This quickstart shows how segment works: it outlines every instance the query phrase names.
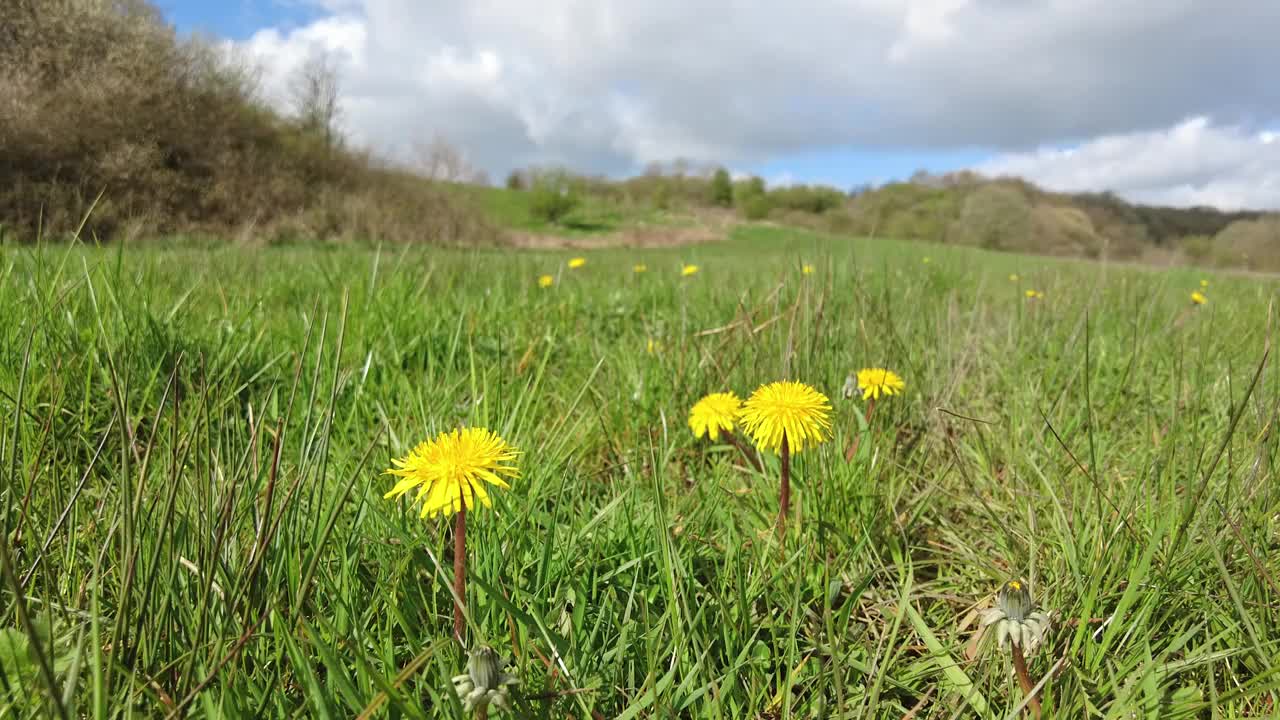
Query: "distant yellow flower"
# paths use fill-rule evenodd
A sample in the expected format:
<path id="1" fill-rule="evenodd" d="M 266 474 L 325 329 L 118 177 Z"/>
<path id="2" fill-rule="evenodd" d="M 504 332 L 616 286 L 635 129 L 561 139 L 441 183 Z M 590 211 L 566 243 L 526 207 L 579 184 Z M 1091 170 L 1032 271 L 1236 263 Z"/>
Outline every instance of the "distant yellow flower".
<path id="1" fill-rule="evenodd" d="M 633 272 L 638 274 L 639 273 L 643 273 L 647 272 L 647 265 L 643 264 L 644 263 L 640 263 L 633 266 Z"/>
<path id="2" fill-rule="evenodd" d="M 1016 274 L 1010 274 L 1008 278 L 1010 282 L 1018 282 L 1020 277 Z"/>
<path id="3" fill-rule="evenodd" d="M 682 266 L 681 275 L 686 277 L 691 276 L 697 274 L 699 270 L 699 266 L 690 264 Z"/>
<path id="4" fill-rule="evenodd" d="M 1202 305 L 1206 304 L 1208 300 L 1206 295 L 1198 290 L 1191 293 L 1190 298 L 1193 304 L 1198 305 Z"/>
<path id="5" fill-rule="evenodd" d="M 931 263 L 931 258 L 928 256 L 926 256 L 922 258 L 922 262 L 923 264 L 927 264 Z"/>
<path id="6" fill-rule="evenodd" d="M 890 396 L 898 394 L 905 389 L 905 384 L 901 377 L 892 371 L 882 368 L 865 368 L 858 371 L 857 376 L 857 386 L 862 392 L 863 400 L 869 399 L 876 400 L 883 396 Z"/>
<path id="7" fill-rule="evenodd" d="M 578 269 L 582 267 L 586 264 L 586 259 L 581 257 L 576 257 L 568 260 L 568 267 L 571 269 Z"/>
<path id="8" fill-rule="evenodd" d="M 732 432 L 742 407 L 742 401 L 732 392 L 711 393 L 701 399 L 692 407 L 688 420 L 689 427 L 697 438 L 707 436 L 713 441 L 719 440 L 720 431 Z"/>
<path id="9" fill-rule="evenodd" d="M 825 441 L 824 433 L 829 429 L 831 406 L 828 398 L 810 386 L 800 382 L 781 381 L 764 385 L 757 389 L 744 404 L 740 419 L 744 429 L 759 447 L 780 454 L 784 434 L 791 453 L 799 453 L 807 445 L 814 445 Z"/>
<path id="10" fill-rule="evenodd" d="M 395 466 L 385 472 L 401 478 L 385 498 L 396 498 L 417 487 L 414 502 L 421 503 L 420 517 L 448 516 L 464 508 L 471 509 L 477 500 L 486 507 L 492 506 L 484 483 L 503 488 L 510 488 L 502 477 L 515 478 L 519 476 L 516 462 L 519 452 L 495 433 L 483 428 L 462 428 L 437 435 L 434 439 L 421 443 L 406 456 L 392 461 Z"/>
<path id="11" fill-rule="evenodd" d="M 801 269 L 802 273 L 806 275 L 813 274 L 814 270 L 814 266 L 810 264 L 803 264 Z"/>
<path id="12" fill-rule="evenodd" d="M 1031 300 L 1037 300 L 1043 298 L 1043 293 L 1037 290 L 1031 289 L 1027 289 L 1024 293 L 1026 297 Z"/>
<path id="13" fill-rule="evenodd" d="M 550 275 L 543 275 L 538 278 L 538 285 L 542 288 L 546 288 L 551 287 L 554 283 L 554 278 Z"/>
<path id="14" fill-rule="evenodd" d="M 1201 288 L 1205 288 L 1206 289 L 1208 288 L 1210 283 L 1207 279 L 1202 279 L 1201 278 L 1200 283 Z"/>
<path id="15" fill-rule="evenodd" d="M 663 346 L 660 341 L 656 341 L 652 338 L 647 339 L 646 351 L 648 355 L 655 355 L 663 350 Z"/>

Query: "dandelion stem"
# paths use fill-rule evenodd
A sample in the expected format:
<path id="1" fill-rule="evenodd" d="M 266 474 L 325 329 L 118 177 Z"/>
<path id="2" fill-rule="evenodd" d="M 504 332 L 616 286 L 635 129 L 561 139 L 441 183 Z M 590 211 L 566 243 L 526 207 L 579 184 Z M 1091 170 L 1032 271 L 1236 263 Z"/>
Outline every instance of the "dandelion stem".
<path id="1" fill-rule="evenodd" d="M 1028 698 L 1027 707 L 1031 710 L 1033 717 L 1039 719 L 1041 715 L 1041 706 L 1038 698 L 1033 696 L 1034 686 L 1030 679 L 1023 654 L 1019 646 L 1011 643 L 1013 665 L 1020 685 L 1024 694 Z"/>
<path id="2" fill-rule="evenodd" d="M 460 644 L 464 644 L 464 618 L 463 605 L 465 601 L 466 579 L 466 549 L 465 545 L 467 508 L 464 502 L 456 514 L 454 534 L 454 556 L 453 591 L 455 596 L 454 617 L 454 635 Z"/>
<path id="3" fill-rule="evenodd" d="M 790 502 L 790 456 L 788 439 L 785 432 L 782 435 L 780 450 L 780 506 L 778 526 L 779 537 L 784 538 L 785 534 Z"/>

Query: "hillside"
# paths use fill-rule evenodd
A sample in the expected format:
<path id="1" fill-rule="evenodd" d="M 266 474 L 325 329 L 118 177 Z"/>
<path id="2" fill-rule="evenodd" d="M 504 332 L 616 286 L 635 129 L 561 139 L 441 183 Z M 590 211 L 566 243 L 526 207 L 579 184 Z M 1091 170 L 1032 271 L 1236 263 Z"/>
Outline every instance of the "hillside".
<path id="1" fill-rule="evenodd" d="M 455 166 L 466 154 L 437 140 L 426 162 L 392 164 L 346 144 L 337 128 L 336 79 L 323 65 L 303 67 L 289 112 L 273 111 L 259 96 L 252 68 L 213 43 L 177 35 L 154 6 L 144 1 L 71 3 L 14 0 L 0 19 L 0 148 L 0 240 L 144 241 L 174 235 L 258 243 L 329 241 L 523 246 L 681 245 L 716 241 L 742 222 L 767 222 L 849 236 L 885 237 L 1051 255 L 1280 270 L 1280 222 L 1274 214 L 1139 206 L 1107 193 L 1070 195 L 1047 192 L 1019 179 L 988 180 L 966 172 L 936 177 L 920 172 L 910 180 L 853 192 L 822 186 L 767 187 L 760 177 L 734 181 L 725 170 L 677 162 L 625 179 L 588 177 L 549 167 L 513 173 L 501 189 L 475 183 L 482 172 L 462 166 L 442 177 L 435 165 Z"/>

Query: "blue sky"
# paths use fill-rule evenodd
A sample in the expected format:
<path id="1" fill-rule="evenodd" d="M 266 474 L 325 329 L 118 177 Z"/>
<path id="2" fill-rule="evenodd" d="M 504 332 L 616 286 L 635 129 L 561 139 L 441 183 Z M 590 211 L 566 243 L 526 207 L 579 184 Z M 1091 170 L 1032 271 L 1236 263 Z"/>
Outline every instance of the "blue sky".
<path id="1" fill-rule="evenodd" d="M 287 28 L 300 26 L 321 15 L 316 8 L 300 0 L 275 2 L 266 0 L 159 0 L 155 3 L 180 32 L 194 32 L 209 33 L 229 39 L 240 41 L 248 39 L 254 32 L 268 27 Z"/>
<path id="2" fill-rule="evenodd" d="M 1061 191 L 1111 191 L 1146 203 L 1280 209 L 1280 135 L 1280 88 L 1269 69 L 1280 66 L 1280 1 L 1019 0 L 1015 3 L 974 0 L 794 0 L 788 3 L 742 3 L 735 0 L 288 0 L 153 0 L 180 32 L 206 32 L 234 41 L 261 67 L 265 99 L 285 109 L 289 79 L 317 51 L 335 58 L 339 72 L 343 129 L 352 141 L 393 159 L 408 160 L 415 145 L 441 135 L 494 178 L 530 165 L 561 164 L 583 172 L 619 176 L 679 158 L 781 181 L 851 186 L 907 178 L 920 168 L 935 173 L 970 168 L 989 174 L 1010 174 Z M 1232 43 L 1203 44 L 1203 37 L 1231 37 Z"/>

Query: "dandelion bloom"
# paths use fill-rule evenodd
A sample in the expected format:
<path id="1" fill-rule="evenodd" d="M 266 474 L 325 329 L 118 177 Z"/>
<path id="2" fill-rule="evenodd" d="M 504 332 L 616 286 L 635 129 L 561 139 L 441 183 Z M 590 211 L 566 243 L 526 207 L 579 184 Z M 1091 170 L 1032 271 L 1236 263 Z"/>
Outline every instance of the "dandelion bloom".
<path id="1" fill-rule="evenodd" d="M 808 385 L 793 381 L 779 381 L 759 387 L 744 404 L 740 419 L 744 429 L 759 447 L 780 454 L 784 434 L 791 454 L 801 452 L 806 444 L 813 445 L 825 441 L 824 433 L 829 429 L 831 406 L 827 397 Z"/>
<path id="2" fill-rule="evenodd" d="M 1043 293 L 1040 291 L 1032 289 L 1025 290 L 1026 299 L 1035 300 L 1043 298 Z"/>
<path id="3" fill-rule="evenodd" d="M 698 273 L 699 267 L 695 265 L 690 264 L 682 266 L 681 275 L 686 277 L 694 275 Z"/>
<path id="4" fill-rule="evenodd" d="M 633 272 L 638 274 L 647 272 L 647 265 L 642 263 L 633 265 Z"/>
<path id="5" fill-rule="evenodd" d="M 1210 283 L 1207 279 L 1202 279 L 1201 278 L 1200 283 L 1201 288 L 1208 288 Z"/>
<path id="6" fill-rule="evenodd" d="M 538 278 L 538 285 L 542 288 L 546 288 L 551 287 L 554 283 L 554 278 L 550 275 L 543 275 Z"/>
<path id="7" fill-rule="evenodd" d="M 586 259 L 581 257 L 576 257 L 568 260 L 568 267 L 571 269 L 577 269 L 583 267 L 586 263 Z"/>
<path id="8" fill-rule="evenodd" d="M 646 351 L 648 355 L 655 355 L 663 349 L 662 343 L 660 341 L 656 341 L 652 338 L 647 339 Z"/>
<path id="9" fill-rule="evenodd" d="M 1208 300 L 1206 295 L 1198 290 L 1191 293 L 1190 298 L 1193 304 L 1198 305 L 1204 305 Z"/>
<path id="10" fill-rule="evenodd" d="M 857 373 L 857 386 L 862 392 L 863 400 L 869 399 L 876 400 L 882 396 L 891 396 L 901 393 L 905 388 L 905 384 L 901 377 L 892 371 L 882 368 L 864 368 Z"/>
<path id="11" fill-rule="evenodd" d="M 470 510 L 477 500 L 486 507 L 492 506 L 484 483 L 507 489 L 509 484 L 501 477 L 515 478 L 519 476 L 516 460 L 519 452 L 495 433 L 483 428 L 462 428 L 440 434 L 433 439 L 420 444 L 405 457 L 392 460 L 395 467 L 385 472 L 401 478 L 385 498 L 396 498 L 417 487 L 415 502 L 421 502 L 421 517 L 447 516 L 465 508 Z"/>
<path id="12" fill-rule="evenodd" d="M 813 274 L 814 270 L 814 266 L 810 264 L 804 264 L 801 269 L 802 273 L 806 275 Z"/>
<path id="13" fill-rule="evenodd" d="M 1010 274 L 1008 277 L 1009 281 L 1014 282 L 1018 282 L 1020 277 L 1016 274 Z"/>
<path id="14" fill-rule="evenodd" d="M 713 441 L 719 440 L 720 431 L 732 432 L 742 407 L 742 401 L 732 392 L 722 392 L 706 395 L 692 407 L 688 420 L 689 427 L 697 438 L 707 436 Z"/>

